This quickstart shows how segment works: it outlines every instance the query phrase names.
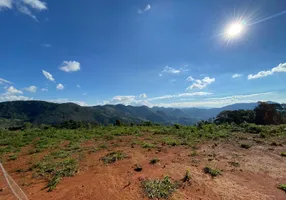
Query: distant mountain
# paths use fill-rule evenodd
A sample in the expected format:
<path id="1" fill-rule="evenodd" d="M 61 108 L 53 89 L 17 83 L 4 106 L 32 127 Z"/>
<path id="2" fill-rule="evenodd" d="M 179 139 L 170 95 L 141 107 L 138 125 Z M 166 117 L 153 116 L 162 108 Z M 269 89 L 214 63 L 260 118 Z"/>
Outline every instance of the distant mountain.
<path id="1" fill-rule="evenodd" d="M 139 107 L 120 105 L 110 105 L 87 107 L 83 107 L 73 103 L 66 103 L 60 104 L 41 101 L 15 101 L 11 102 L 4 102 L 0 103 L 0 118 L 5 119 L 27 121 L 36 124 L 58 124 L 69 120 L 90 122 L 100 124 L 108 124 L 113 123 L 118 119 L 124 123 L 139 123 L 143 121 L 151 121 L 155 123 L 170 124 L 178 123 L 188 125 L 193 124 L 201 120 L 206 120 L 214 117 L 222 111 L 225 110 L 254 109 L 257 103 L 243 103 L 235 104 L 219 108 L 206 109 L 196 108 L 182 108 L 184 109 L 156 107 L 150 108 L 146 106 L 139 106 Z"/>

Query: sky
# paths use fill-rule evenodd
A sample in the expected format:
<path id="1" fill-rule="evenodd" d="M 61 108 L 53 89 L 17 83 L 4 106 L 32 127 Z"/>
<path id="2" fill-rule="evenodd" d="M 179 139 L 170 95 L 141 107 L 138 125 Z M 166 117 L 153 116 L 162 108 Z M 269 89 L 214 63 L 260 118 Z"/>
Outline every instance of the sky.
<path id="1" fill-rule="evenodd" d="M 173 107 L 220 107 L 235 103 L 265 101 L 286 102 L 286 0 L 218 0 L 214 1 L 204 0 L 197 1 L 181 0 L 68 0 L 55 1 L 51 0 L 0 0 L 0 101 L 29 100 L 42 100 L 59 103 L 72 102 L 85 106 L 112 104 L 138 105 Z M 229 26 L 237 23 L 243 26 L 242 32 L 234 37 L 228 35 Z"/>

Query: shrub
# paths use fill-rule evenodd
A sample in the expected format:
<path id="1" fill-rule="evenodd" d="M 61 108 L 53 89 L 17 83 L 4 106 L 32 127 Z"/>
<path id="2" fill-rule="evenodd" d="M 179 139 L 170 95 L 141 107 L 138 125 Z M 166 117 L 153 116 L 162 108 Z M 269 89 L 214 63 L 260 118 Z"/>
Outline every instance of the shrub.
<path id="1" fill-rule="evenodd" d="M 117 160 L 121 160 L 127 157 L 126 155 L 121 152 L 112 152 L 108 154 L 102 158 L 100 159 L 106 164 L 108 164 L 116 162 Z"/>
<path id="2" fill-rule="evenodd" d="M 286 152 L 281 152 L 281 154 L 279 154 L 283 157 L 286 157 Z"/>
<path id="3" fill-rule="evenodd" d="M 218 170 L 210 168 L 211 167 L 205 167 L 204 170 L 204 172 L 209 174 L 213 177 L 215 177 L 222 174 L 222 172 Z"/>
<path id="4" fill-rule="evenodd" d="M 250 144 L 243 143 L 241 144 L 240 145 L 241 148 L 249 149 L 251 146 Z"/>
<path id="5" fill-rule="evenodd" d="M 277 187 L 280 189 L 286 192 L 286 184 L 281 184 Z"/>
<path id="6" fill-rule="evenodd" d="M 190 172 L 191 171 L 187 170 L 182 180 L 183 182 L 187 182 L 190 183 L 191 181 L 191 177 Z"/>
<path id="7" fill-rule="evenodd" d="M 155 145 L 150 143 L 144 142 L 142 144 L 143 149 L 144 148 L 154 148 L 155 146 Z"/>
<path id="8" fill-rule="evenodd" d="M 141 182 L 141 183 L 146 194 L 149 198 L 162 198 L 166 199 L 171 196 L 172 193 L 178 188 L 178 184 L 176 182 L 172 182 L 168 176 L 167 176 L 160 180 L 161 179 L 155 180 L 145 180 Z"/>

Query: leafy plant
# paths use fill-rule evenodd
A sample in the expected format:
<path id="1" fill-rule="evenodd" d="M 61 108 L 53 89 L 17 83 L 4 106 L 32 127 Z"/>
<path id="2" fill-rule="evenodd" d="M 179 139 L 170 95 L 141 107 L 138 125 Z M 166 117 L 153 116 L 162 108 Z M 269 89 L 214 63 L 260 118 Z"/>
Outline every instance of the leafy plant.
<path id="1" fill-rule="evenodd" d="M 100 159 L 106 164 L 108 164 L 116 162 L 117 160 L 121 160 L 127 157 L 126 155 L 121 152 L 112 152 L 108 154 L 102 158 Z"/>
<path id="2" fill-rule="evenodd" d="M 183 182 L 187 182 L 190 183 L 191 181 L 191 177 L 190 172 L 191 171 L 187 170 L 182 180 Z"/>
<path id="3" fill-rule="evenodd" d="M 222 172 L 218 170 L 210 168 L 211 167 L 205 167 L 204 170 L 204 172 L 209 174 L 213 177 L 215 177 L 219 175 L 222 175 Z"/>
<path id="4" fill-rule="evenodd" d="M 286 192 L 286 184 L 281 184 L 277 187 L 280 189 Z"/>
<path id="5" fill-rule="evenodd" d="M 149 198 L 162 198 L 166 199 L 171 196 L 172 193 L 178 188 L 178 184 L 176 182 L 172 182 L 168 176 L 165 176 L 161 181 L 160 179 L 154 180 L 145 180 L 141 182 L 141 183 L 146 194 Z"/>
<path id="6" fill-rule="evenodd" d="M 281 152 L 281 154 L 279 154 L 283 157 L 286 157 L 286 152 Z"/>
<path id="7" fill-rule="evenodd" d="M 155 146 L 155 145 L 150 143 L 144 142 L 142 144 L 143 149 L 144 148 L 154 148 Z"/>

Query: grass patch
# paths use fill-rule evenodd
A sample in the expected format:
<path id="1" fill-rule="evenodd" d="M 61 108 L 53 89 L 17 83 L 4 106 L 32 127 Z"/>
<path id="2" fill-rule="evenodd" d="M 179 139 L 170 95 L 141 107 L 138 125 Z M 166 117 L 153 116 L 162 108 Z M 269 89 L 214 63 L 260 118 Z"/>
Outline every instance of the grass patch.
<path id="1" fill-rule="evenodd" d="M 143 147 L 141 148 L 154 148 L 155 146 L 155 145 L 150 143 L 144 142 L 143 142 L 141 146 Z"/>
<path id="2" fill-rule="evenodd" d="M 101 158 L 101 160 L 106 164 L 108 164 L 116 162 L 117 160 L 121 160 L 128 157 L 123 153 L 121 152 L 112 152 Z"/>
<path id="3" fill-rule="evenodd" d="M 281 184 L 277 187 L 280 189 L 286 192 L 286 184 Z"/>
<path id="4" fill-rule="evenodd" d="M 160 161 L 158 158 L 154 158 L 152 159 L 151 159 L 149 163 L 153 165 L 154 165 Z"/>
<path id="5" fill-rule="evenodd" d="M 172 182 L 168 176 L 167 176 L 162 179 L 152 180 L 145 180 L 141 182 L 142 185 L 145 193 L 148 197 L 152 199 L 157 198 L 161 198 L 165 199 L 169 198 L 172 194 L 178 187 L 178 183 L 174 182 Z"/>
<path id="6" fill-rule="evenodd" d="M 282 152 L 279 154 L 283 157 L 286 157 L 286 152 Z"/>
<path id="7" fill-rule="evenodd" d="M 16 160 L 17 160 L 18 157 L 17 154 L 12 154 L 11 156 L 10 154 L 8 159 L 9 161 Z"/>
<path id="8" fill-rule="evenodd" d="M 213 177 L 215 177 L 219 175 L 222 175 L 222 172 L 220 170 L 209 168 L 211 167 L 205 167 L 204 170 L 204 172 L 209 174 Z"/>

